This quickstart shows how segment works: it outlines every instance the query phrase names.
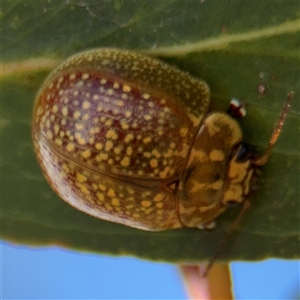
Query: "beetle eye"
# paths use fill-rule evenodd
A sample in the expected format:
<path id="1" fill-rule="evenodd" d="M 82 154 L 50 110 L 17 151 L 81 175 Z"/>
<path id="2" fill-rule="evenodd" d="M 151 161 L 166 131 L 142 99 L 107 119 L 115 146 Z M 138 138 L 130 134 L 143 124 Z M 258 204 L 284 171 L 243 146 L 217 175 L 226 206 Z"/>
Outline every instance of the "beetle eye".
<path id="1" fill-rule="evenodd" d="M 243 162 L 250 158 L 251 154 L 249 147 L 247 144 L 240 144 L 240 145 L 237 151 L 236 156 L 236 161 L 239 162 Z"/>

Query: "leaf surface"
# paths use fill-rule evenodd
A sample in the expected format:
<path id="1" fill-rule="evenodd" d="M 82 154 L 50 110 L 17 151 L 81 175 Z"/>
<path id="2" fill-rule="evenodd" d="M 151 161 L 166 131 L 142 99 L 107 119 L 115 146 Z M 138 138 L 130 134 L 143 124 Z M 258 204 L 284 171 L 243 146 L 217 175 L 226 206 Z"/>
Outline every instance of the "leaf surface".
<path id="1" fill-rule="evenodd" d="M 266 148 L 273 127 L 278 118 L 287 93 L 291 90 L 295 92 L 295 97 L 283 130 L 267 165 L 263 168 L 258 191 L 250 198 L 252 206 L 222 256 L 222 260 L 254 260 L 270 257 L 299 258 L 299 141 L 299 89 L 300 83 L 299 54 L 300 30 L 299 5 L 297 1 L 256 2 L 230 1 L 202 1 L 194 2 L 172 1 L 123 1 L 117 0 L 108 2 L 80 1 L 53 2 L 49 1 L 28 2 L 20 1 L 3 2 L 2 7 L 2 109 L 0 122 L 1 130 L 2 169 L 1 206 L 2 238 L 13 242 L 38 245 L 56 244 L 65 247 L 104 253 L 134 255 L 155 260 L 194 262 L 208 259 L 212 256 L 226 230 L 239 212 L 238 208 L 224 214 L 218 220 L 218 227 L 211 232 L 203 232 L 196 229 L 171 230 L 162 232 L 145 232 L 98 220 L 73 209 L 56 196 L 45 181 L 35 160 L 31 139 L 31 113 L 36 92 L 47 75 L 61 60 L 76 52 L 96 47 L 113 47 L 137 50 L 159 57 L 163 60 L 207 81 L 212 90 L 212 109 L 226 111 L 230 97 L 242 99 L 247 105 L 248 116 L 240 121 L 244 134 L 244 139 L 260 154 Z M 267 90 L 263 95 L 257 91 L 260 84 Z"/>

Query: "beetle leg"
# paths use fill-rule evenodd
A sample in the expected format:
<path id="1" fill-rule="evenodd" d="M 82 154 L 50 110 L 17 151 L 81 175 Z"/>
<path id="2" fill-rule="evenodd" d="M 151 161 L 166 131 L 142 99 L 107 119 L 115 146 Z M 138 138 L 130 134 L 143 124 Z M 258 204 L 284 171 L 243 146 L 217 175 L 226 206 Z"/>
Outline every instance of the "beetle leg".
<path id="1" fill-rule="evenodd" d="M 200 224 L 198 227 L 199 229 L 208 231 L 214 229 L 216 226 L 216 221 L 214 220 L 212 220 L 203 224 Z"/>

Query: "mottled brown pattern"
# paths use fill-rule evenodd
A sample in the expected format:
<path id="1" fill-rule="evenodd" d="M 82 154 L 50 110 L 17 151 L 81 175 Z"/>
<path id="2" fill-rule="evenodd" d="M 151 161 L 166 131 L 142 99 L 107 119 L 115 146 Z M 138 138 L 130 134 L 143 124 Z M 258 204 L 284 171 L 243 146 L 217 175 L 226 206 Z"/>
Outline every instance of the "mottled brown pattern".
<path id="1" fill-rule="evenodd" d="M 47 179 L 53 188 L 62 198 L 73 206 L 87 213 L 103 219 L 139 228 L 151 230 L 159 230 L 181 226 L 178 216 L 175 191 L 169 187 L 170 183 L 176 181 L 184 167 L 191 146 L 202 118 L 208 107 L 209 99 L 209 89 L 205 83 L 159 61 L 132 52 L 109 49 L 86 51 L 70 58 L 55 69 L 47 79 L 38 93 L 34 109 L 33 126 L 33 137 L 38 158 Z M 186 101 L 191 106 L 185 106 Z"/>

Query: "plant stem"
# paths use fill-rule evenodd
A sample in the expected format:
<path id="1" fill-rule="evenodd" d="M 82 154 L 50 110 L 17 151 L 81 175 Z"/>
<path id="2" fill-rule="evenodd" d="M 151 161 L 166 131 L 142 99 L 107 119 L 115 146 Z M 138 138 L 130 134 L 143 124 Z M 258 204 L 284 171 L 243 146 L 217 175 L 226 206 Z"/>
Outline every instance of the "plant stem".
<path id="1" fill-rule="evenodd" d="M 209 273 L 207 277 L 202 277 L 207 265 L 201 264 L 199 265 L 180 265 L 179 267 L 184 280 L 185 286 L 190 299 L 213 300 L 219 300 L 224 299 L 232 300 L 233 296 L 231 290 L 231 285 L 230 270 L 228 264 L 215 264 Z"/>

